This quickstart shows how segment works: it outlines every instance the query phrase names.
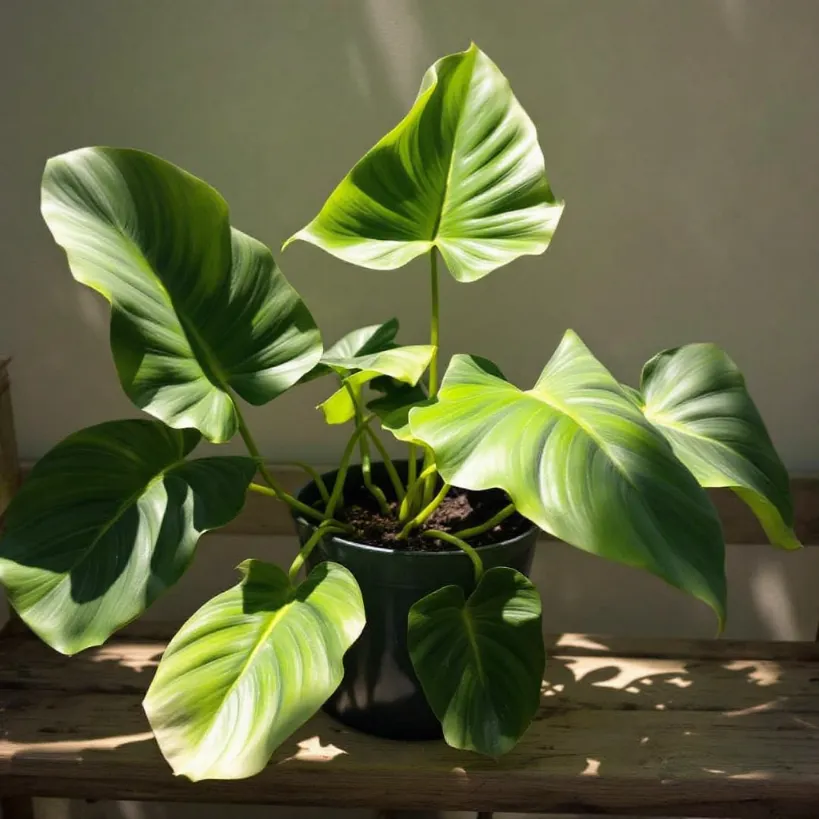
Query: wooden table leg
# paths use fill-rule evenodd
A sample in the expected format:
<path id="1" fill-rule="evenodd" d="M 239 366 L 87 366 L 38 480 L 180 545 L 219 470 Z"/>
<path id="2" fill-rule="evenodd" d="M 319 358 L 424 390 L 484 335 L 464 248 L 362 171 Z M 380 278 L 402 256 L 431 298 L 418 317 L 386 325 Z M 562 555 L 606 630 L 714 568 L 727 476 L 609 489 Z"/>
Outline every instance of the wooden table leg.
<path id="1" fill-rule="evenodd" d="M 34 819 L 33 799 L 30 797 L 7 797 L 0 799 L 0 814 L 2 814 L 2 819 Z"/>

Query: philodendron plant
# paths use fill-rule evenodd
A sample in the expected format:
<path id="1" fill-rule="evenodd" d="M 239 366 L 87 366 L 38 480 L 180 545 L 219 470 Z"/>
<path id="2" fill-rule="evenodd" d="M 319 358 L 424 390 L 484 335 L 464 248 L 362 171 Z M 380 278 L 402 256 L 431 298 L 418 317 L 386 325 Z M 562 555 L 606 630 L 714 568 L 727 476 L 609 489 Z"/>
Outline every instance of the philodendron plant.
<path id="1" fill-rule="evenodd" d="M 342 657 L 366 624 L 361 593 L 350 571 L 325 561 L 300 580 L 300 571 L 313 547 L 333 533 L 357 534 L 345 514 L 345 498 L 362 491 L 395 527 L 394 549 L 412 536 L 465 551 L 474 563 L 474 591 L 447 585 L 419 601 L 409 614 L 408 641 L 415 672 L 451 746 L 497 756 L 515 746 L 538 707 L 544 660 L 539 593 L 524 575 L 508 567 L 483 568 L 476 542 L 515 513 L 578 548 L 652 573 L 712 607 L 722 628 L 726 613 L 725 549 L 718 517 L 703 487 L 730 487 L 751 507 L 776 547 L 797 548 L 787 476 L 739 371 L 726 354 L 713 344 L 693 344 L 662 352 L 645 365 L 638 388 L 623 386 L 570 330 L 532 387 L 512 385 L 493 362 L 470 355 L 454 355 L 439 383 L 439 257 L 457 282 L 471 283 L 524 255 L 546 250 L 564 208 L 550 188 L 534 127 L 494 62 L 474 46 L 434 63 L 408 115 L 355 165 L 309 224 L 293 236 L 354 265 L 387 271 L 426 256 L 431 288 L 430 344 L 399 347 L 396 320 L 354 331 L 325 350 L 311 314 L 263 244 L 230 226 L 227 204 L 213 188 L 162 159 L 132 149 L 85 148 L 48 160 L 42 184 L 42 213 L 74 276 L 111 302 L 110 343 L 121 387 L 148 419 L 105 422 L 68 436 L 37 463 L 9 510 L 0 550 L 0 577 L 16 612 L 47 644 L 68 655 L 99 644 L 140 614 L 188 569 L 201 534 L 224 525 L 239 513 L 249 490 L 283 501 L 317 526 L 288 570 L 253 559 L 240 564 L 241 581 L 196 611 L 169 644 L 143 705 L 160 746 L 175 772 L 193 779 L 246 777 L 262 770 L 274 749 L 317 710 L 342 680 Z M 351 434 L 332 486 L 313 474 L 323 500 L 313 507 L 286 493 L 266 467 L 243 416 L 242 404 L 263 405 L 300 383 L 321 377 L 337 382 L 321 409 L 329 424 L 351 424 Z M 503 490 L 508 502 L 486 520 L 460 531 L 431 528 L 430 518 L 451 490 Z M 199 441 L 225 443 L 239 433 L 250 455 L 194 457 Z M 400 471 L 388 457 L 376 426 L 408 447 L 408 470 Z M 390 480 L 379 486 L 370 465 L 377 449 Z M 349 486 L 348 466 L 360 457 L 363 487 Z"/>

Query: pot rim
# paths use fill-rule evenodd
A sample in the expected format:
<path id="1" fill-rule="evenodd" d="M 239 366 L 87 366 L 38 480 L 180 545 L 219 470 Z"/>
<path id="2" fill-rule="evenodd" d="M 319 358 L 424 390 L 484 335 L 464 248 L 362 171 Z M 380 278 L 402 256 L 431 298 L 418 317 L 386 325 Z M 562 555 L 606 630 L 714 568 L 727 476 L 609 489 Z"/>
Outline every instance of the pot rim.
<path id="1" fill-rule="evenodd" d="M 332 539 L 345 545 L 364 551 L 374 552 L 386 555 L 394 555 L 399 557 L 424 558 L 445 557 L 455 555 L 466 555 L 463 550 L 456 548 L 444 550 L 426 551 L 411 551 L 367 544 L 345 538 L 343 533 L 336 533 L 328 536 Z M 491 550 L 515 545 L 519 542 L 530 537 L 533 531 L 540 528 L 529 520 L 529 525 L 524 531 L 513 537 L 496 542 L 473 547 L 479 553 Z M 294 520 L 298 523 L 316 529 L 318 524 L 308 520 L 299 513 L 293 513 Z"/>
<path id="2" fill-rule="evenodd" d="M 344 545 L 366 552 L 372 552 L 384 555 L 390 555 L 405 559 L 440 558 L 449 557 L 456 555 L 467 556 L 463 550 L 456 548 L 432 551 L 411 551 L 367 544 L 346 538 L 343 533 L 335 533 L 328 537 Z M 513 537 L 480 546 L 473 547 L 479 553 L 515 545 L 521 541 L 531 537 L 534 531 L 539 530 L 538 526 L 521 515 L 529 525 L 525 530 Z M 291 509 L 291 514 L 297 525 L 303 525 L 315 530 L 318 525 L 295 510 Z M 308 487 L 315 487 L 315 480 L 310 480 L 296 493 L 299 498 Z M 323 479 L 334 474 L 337 470 L 332 470 L 322 474 Z M 351 465 L 351 469 L 360 465 Z"/>

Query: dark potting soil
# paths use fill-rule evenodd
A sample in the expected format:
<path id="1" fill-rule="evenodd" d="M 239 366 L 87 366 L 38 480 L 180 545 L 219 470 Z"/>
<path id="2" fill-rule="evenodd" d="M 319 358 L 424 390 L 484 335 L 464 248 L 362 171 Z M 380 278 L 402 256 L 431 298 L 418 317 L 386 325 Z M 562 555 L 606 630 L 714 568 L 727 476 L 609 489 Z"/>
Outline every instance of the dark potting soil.
<path id="1" fill-rule="evenodd" d="M 426 522 L 419 527 L 405 540 L 399 540 L 397 536 L 404 526 L 397 521 L 398 504 L 393 500 L 390 504 L 392 515 L 386 516 L 381 512 L 377 503 L 365 486 L 345 488 L 345 506 L 336 515 L 338 519 L 353 526 L 354 531 L 345 537 L 365 544 L 408 551 L 457 551 L 457 546 L 421 535 L 423 531 L 434 529 L 452 534 L 484 523 L 510 503 L 508 496 L 501 490 L 472 491 L 452 488 L 444 500 Z M 516 512 L 490 530 L 469 540 L 471 546 L 482 546 L 496 543 L 521 535 L 531 524 Z"/>

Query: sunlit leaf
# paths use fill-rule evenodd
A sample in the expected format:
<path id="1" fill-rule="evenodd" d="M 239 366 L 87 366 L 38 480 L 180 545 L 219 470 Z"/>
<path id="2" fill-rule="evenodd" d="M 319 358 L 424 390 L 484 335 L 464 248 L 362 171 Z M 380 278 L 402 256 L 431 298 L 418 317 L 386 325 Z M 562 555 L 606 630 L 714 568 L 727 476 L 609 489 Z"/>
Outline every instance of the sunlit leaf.
<path id="1" fill-rule="evenodd" d="M 349 570 L 328 561 L 317 566 L 301 584 L 293 587 L 284 571 L 274 565 L 250 559 L 239 566 L 244 576 L 241 583 L 207 602 L 183 626 L 167 648 L 143 705 L 160 747 L 175 773 L 193 779 L 234 779 L 252 776 L 266 765 L 273 750 L 318 710 L 343 679 L 342 656 L 363 630 L 365 615 L 360 589 Z"/>
<path id="2" fill-rule="evenodd" d="M 213 188 L 177 167 L 150 154 L 128 149 L 84 148 L 48 160 L 43 178 L 42 213 L 57 243 L 65 249 L 74 279 L 103 295 L 112 304 L 110 342 L 120 382 L 130 399 L 140 408 L 175 428 L 194 427 L 214 443 L 229 440 L 238 428 L 233 393 L 254 405 L 264 404 L 288 389 L 316 364 L 321 354 L 320 336 L 309 311 L 277 267 L 269 250 L 261 243 L 230 227 L 227 204 Z"/>
<path id="3" fill-rule="evenodd" d="M 290 239 L 307 241 L 348 262 L 369 268 L 392 270 L 431 250 L 438 247 L 452 275 L 459 281 L 474 281 L 524 254 L 539 254 L 546 250 L 564 207 L 555 198 L 548 183 L 535 128 L 514 95 L 499 68 L 474 44 L 468 50 L 441 58 L 425 73 L 417 99 L 407 116 L 363 157 L 337 187 L 314 220 Z"/>
<path id="4" fill-rule="evenodd" d="M 325 350 L 319 363 L 300 380 L 304 382 L 310 381 L 321 376 L 333 373 L 344 376 L 356 368 L 355 359 L 362 356 L 368 356 L 398 347 L 395 340 L 399 327 L 398 319 L 394 318 L 382 324 L 367 326 L 351 331 Z"/>
<path id="5" fill-rule="evenodd" d="M 342 386 L 319 406 L 328 424 L 340 424 L 345 423 L 354 417 L 355 409 L 351 392 L 355 394 L 366 384 L 373 379 L 380 376 L 388 376 L 397 381 L 411 386 L 417 384 L 427 369 L 435 348 L 429 345 L 415 345 L 413 346 L 399 347 L 379 353 L 347 359 L 348 363 L 354 362 L 356 371 L 345 378 Z"/>
<path id="6" fill-rule="evenodd" d="M 68 655 L 103 642 L 116 630 L 138 616 L 188 569 L 200 534 L 227 524 L 241 511 L 256 466 L 250 457 L 214 457 L 184 460 L 201 438 L 195 430 L 177 431 L 151 419 L 106 422 L 80 431 L 63 440 L 38 462 L 8 509 L 5 534 L 0 541 L 0 579 L 14 608 L 29 627 L 54 648 Z"/>
<path id="7" fill-rule="evenodd" d="M 793 531 L 793 511 L 787 470 L 777 454 L 760 415 L 747 390 L 743 376 L 725 352 L 714 344 L 693 344 L 662 352 L 646 364 L 642 378 L 642 405 L 645 416 L 668 439 L 676 455 L 693 473 L 701 485 L 708 487 L 730 487 L 745 501 L 758 517 L 772 543 L 784 549 L 795 549 L 801 546 Z"/>
<path id="8" fill-rule="evenodd" d="M 525 732 L 538 709 L 545 658 L 541 621 L 541 603 L 537 590 L 525 576 L 511 568 L 497 567 L 489 569 L 466 601 L 462 588 L 453 585 L 437 590 L 414 604 L 409 615 L 408 646 L 414 668 L 430 706 L 442 724 L 445 740 L 453 747 L 497 757 L 509 751 Z"/>
<path id="9" fill-rule="evenodd" d="M 662 435 L 645 420 L 634 402 L 570 330 L 532 389 L 524 391 L 509 383 L 495 366 L 485 360 L 461 355 L 453 357 L 442 383 L 437 403 L 409 411 L 412 435 L 433 449 L 441 476 L 449 483 L 475 491 L 498 487 L 508 492 L 519 512 L 547 531 L 576 547 L 625 564 L 646 569 L 710 605 L 724 622 L 726 600 L 724 550 L 720 522 L 704 490 L 674 454 Z"/>

